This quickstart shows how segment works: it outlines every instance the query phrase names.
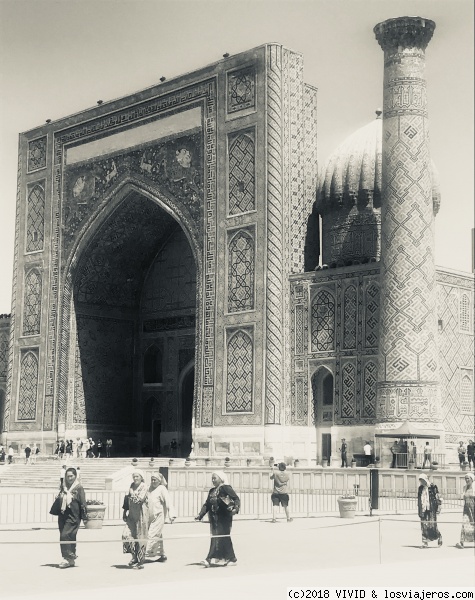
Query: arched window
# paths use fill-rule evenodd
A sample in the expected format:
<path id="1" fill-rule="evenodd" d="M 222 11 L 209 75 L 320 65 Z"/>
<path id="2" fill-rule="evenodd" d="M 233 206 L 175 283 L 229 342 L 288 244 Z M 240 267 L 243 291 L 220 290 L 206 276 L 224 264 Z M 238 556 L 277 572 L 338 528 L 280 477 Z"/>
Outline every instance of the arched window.
<path id="1" fill-rule="evenodd" d="M 32 270 L 27 275 L 25 279 L 24 301 L 23 324 L 23 335 L 36 335 L 40 333 L 41 307 L 41 301 L 42 287 L 41 276 L 36 270 Z"/>
<path id="2" fill-rule="evenodd" d="M 20 368 L 20 381 L 19 390 L 18 413 L 18 420 L 36 420 L 37 389 L 38 385 L 38 361 L 36 356 L 33 352 L 29 351 L 22 358 Z"/>
<path id="3" fill-rule="evenodd" d="M 313 408 L 313 420 L 314 424 L 329 424 L 333 423 L 334 386 L 334 381 L 333 374 L 325 368 L 321 368 L 313 374 L 311 381 L 312 386 Z"/>
<path id="4" fill-rule="evenodd" d="M 469 296 L 464 292 L 461 297 L 460 306 L 460 329 L 463 331 L 470 331 L 470 301 Z"/>
<path id="5" fill-rule="evenodd" d="M 239 231 L 231 240 L 229 244 L 228 261 L 228 312 L 236 312 L 254 309 L 254 272 L 255 268 L 254 259 L 254 241 L 251 235 L 244 231 Z"/>
<path id="6" fill-rule="evenodd" d="M 44 189 L 39 185 L 35 185 L 31 190 L 28 195 L 27 223 L 26 242 L 26 251 L 29 252 L 38 251 L 43 249 L 44 237 L 44 222 L 45 196 Z"/>
<path id="7" fill-rule="evenodd" d="M 143 369 L 144 383 L 162 383 L 163 379 L 163 369 L 162 365 L 163 359 L 161 350 L 156 345 L 152 345 L 147 350 L 144 356 Z"/>
<path id="8" fill-rule="evenodd" d="M 471 377 L 467 375 L 463 375 L 461 381 L 461 413 L 466 414 L 473 415 L 475 411 L 474 402 L 473 389 L 473 385 Z"/>
<path id="9" fill-rule="evenodd" d="M 229 338 L 227 346 L 227 382 L 226 405 L 226 412 L 252 412 L 253 358 L 253 346 L 252 339 L 246 331 L 239 330 Z"/>
<path id="10" fill-rule="evenodd" d="M 332 294 L 324 290 L 320 290 L 316 295 L 312 303 L 312 325 L 311 329 L 312 343 L 312 351 L 328 351 L 334 349 L 335 341 L 335 302 Z"/>

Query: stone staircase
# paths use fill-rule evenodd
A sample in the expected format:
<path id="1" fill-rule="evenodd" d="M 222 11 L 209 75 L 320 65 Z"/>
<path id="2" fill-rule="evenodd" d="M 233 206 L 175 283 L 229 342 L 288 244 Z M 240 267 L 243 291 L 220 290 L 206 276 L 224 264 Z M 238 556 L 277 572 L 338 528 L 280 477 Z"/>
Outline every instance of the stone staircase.
<path id="1" fill-rule="evenodd" d="M 2 488 L 20 488 L 29 489 L 33 488 L 58 489 L 60 479 L 62 462 L 58 460 L 49 459 L 40 461 L 33 465 L 25 465 L 23 461 L 10 465 L 0 463 L 0 493 Z M 100 459 L 82 459 L 78 461 L 71 461 L 68 466 L 79 467 L 82 485 L 88 490 L 105 490 L 105 479 L 125 467 L 131 467 L 132 458 L 102 458 Z M 149 468 L 149 458 L 138 459 L 137 467 L 142 468 Z M 168 459 L 155 459 L 156 466 L 168 466 Z"/>

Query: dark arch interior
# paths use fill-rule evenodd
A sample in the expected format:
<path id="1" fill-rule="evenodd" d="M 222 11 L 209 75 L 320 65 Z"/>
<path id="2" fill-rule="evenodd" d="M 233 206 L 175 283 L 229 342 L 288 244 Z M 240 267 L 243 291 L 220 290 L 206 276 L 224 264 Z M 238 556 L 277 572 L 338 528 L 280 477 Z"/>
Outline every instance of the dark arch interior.
<path id="1" fill-rule="evenodd" d="M 81 255 L 73 276 L 73 294 L 76 329 L 74 341 L 74 372 L 69 375 L 74 381 L 74 406 L 72 418 L 75 425 L 82 424 L 99 438 L 114 435 L 118 442 L 124 440 L 124 452 L 145 448 L 147 452 L 152 445 L 152 424 L 144 421 L 152 418 L 147 402 L 152 393 L 161 408 L 161 445 L 169 439 L 183 437 L 183 425 L 191 426 L 191 406 L 180 407 L 178 383 L 181 367 L 181 352 L 186 351 L 188 361 L 195 347 L 196 285 L 196 265 L 188 239 L 178 222 L 154 201 L 136 192 L 131 192 L 98 229 Z M 178 418 L 188 411 L 190 416 Z"/>

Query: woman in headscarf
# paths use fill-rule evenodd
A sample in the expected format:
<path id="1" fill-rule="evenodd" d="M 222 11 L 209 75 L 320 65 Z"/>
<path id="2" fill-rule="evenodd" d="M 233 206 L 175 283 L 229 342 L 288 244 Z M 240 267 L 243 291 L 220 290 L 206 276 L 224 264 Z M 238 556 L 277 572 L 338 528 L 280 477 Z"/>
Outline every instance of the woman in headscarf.
<path id="1" fill-rule="evenodd" d="M 464 546 L 465 542 L 469 542 L 473 543 L 475 540 L 475 499 L 473 485 L 475 478 L 474 473 L 468 472 L 465 476 L 465 480 L 466 484 L 464 488 L 463 496 L 464 504 L 463 511 L 462 526 L 460 538 L 460 542 L 456 544 L 456 547 L 462 549 Z"/>
<path id="2" fill-rule="evenodd" d="M 151 483 L 148 492 L 149 522 L 148 535 L 148 541 L 146 551 L 146 557 L 151 558 L 158 557 L 158 562 L 165 562 L 167 558 L 164 552 L 163 540 L 162 533 L 165 521 L 168 519 L 172 524 L 176 516 L 174 510 L 171 505 L 170 498 L 166 485 L 166 481 L 162 474 L 158 472 L 153 472 L 151 476 Z"/>
<path id="3" fill-rule="evenodd" d="M 208 513 L 211 533 L 211 541 L 208 555 L 202 563 L 206 568 L 214 564 L 225 566 L 230 563 L 234 565 L 237 561 L 234 551 L 232 541 L 230 535 L 233 516 L 239 512 L 240 504 L 240 500 L 233 489 L 228 483 L 226 476 L 223 471 L 217 471 L 212 474 L 213 488 L 209 489 L 208 497 L 199 514 L 195 519 L 201 521 L 205 514 Z"/>
<path id="4" fill-rule="evenodd" d="M 437 525 L 437 515 L 440 511 L 440 506 L 441 502 L 439 498 L 438 489 L 436 485 L 430 483 L 426 474 L 421 473 L 419 477 L 420 484 L 418 490 L 418 513 L 421 520 L 422 542 L 421 548 L 427 548 L 429 541 L 438 540 L 438 547 L 442 546 L 443 541 Z"/>
<path id="5" fill-rule="evenodd" d="M 61 551 L 63 560 L 59 565 L 60 568 L 75 567 L 76 551 L 76 539 L 77 533 L 81 520 L 87 521 L 87 513 L 85 492 L 77 477 L 77 469 L 70 467 L 65 470 L 64 478 L 61 485 L 61 512 L 58 517 L 58 525 L 60 533 Z"/>
<path id="6" fill-rule="evenodd" d="M 143 569 L 143 565 L 148 535 L 148 494 L 145 482 L 145 474 L 139 469 L 134 469 L 132 475 L 133 481 L 126 496 L 125 495 L 123 506 L 123 519 L 126 524 L 124 530 L 122 537 L 123 543 L 123 552 L 133 555 L 128 565 L 136 569 Z"/>

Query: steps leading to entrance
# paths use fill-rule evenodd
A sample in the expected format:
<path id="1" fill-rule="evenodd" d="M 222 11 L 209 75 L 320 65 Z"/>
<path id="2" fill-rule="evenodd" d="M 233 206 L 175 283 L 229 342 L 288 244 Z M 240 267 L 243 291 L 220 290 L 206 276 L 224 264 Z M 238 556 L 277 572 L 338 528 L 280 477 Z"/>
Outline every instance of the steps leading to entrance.
<path id="1" fill-rule="evenodd" d="M 67 464 L 57 460 L 49 460 L 30 465 L 22 463 L 0 465 L 0 488 L 12 487 L 17 488 L 38 488 L 55 489 L 59 486 L 62 464 Z M 110 477 L 116 472 L 126 467 L 131 467 L 131 458 L 103 458 L 99 459 L 84 459 L 69 462 L 68 466 L 79 467 L 82 485 L 86 490 L 105 490 L 105 479 Z M 149 459 L 138 459 L 137 467 L 142 468 L 149 468 Z M 168 459 L 155 459 L 156 467 L 168 466 Z"/>

